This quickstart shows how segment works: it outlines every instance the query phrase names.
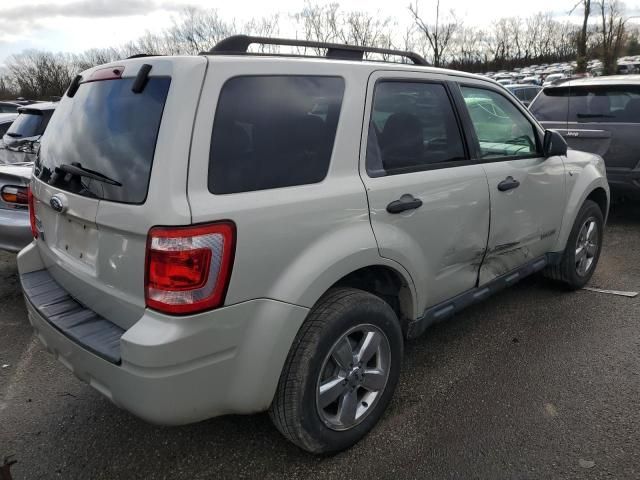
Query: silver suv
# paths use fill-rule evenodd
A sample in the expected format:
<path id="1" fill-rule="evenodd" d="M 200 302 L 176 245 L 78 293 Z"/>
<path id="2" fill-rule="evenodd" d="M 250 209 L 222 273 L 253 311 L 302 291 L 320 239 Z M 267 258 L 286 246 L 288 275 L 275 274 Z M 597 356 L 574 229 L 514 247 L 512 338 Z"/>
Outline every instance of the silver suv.
<path id="1" fill-rule="evenodd" d="M 29 200 L 34 241 L 19 254 L 18 263 L 30 319 L 41 341 L 72 372 L 118 405 L 151 422 L 178 425 L 230 413 L 246 414 L 268 410 L 278 430 L 308 452 L 332 452 L 352 446 L 376 424 L 390 401 L 399 377 L 405 340 L 418 336 L 430 326 L 534 272 L 543 271 L 572 290 L 586 284 L 597 265 L 610 194 L 601 157 L 568 150 L 561 136 L 542 127 L 515 98 L 495 82 L 482 77 L 429 67 L 417 54 L 339 45 L 233 36 L 200 56 L 134 58 L 87 70 L 75 78 L 53 116 L 43 138 L 34 171 Z M 323 49 L 326 58 L 246 53 L 248 45 L 255 42 Z M 406 56 L 412 64 L 362 60 L 365 55 Z"/>

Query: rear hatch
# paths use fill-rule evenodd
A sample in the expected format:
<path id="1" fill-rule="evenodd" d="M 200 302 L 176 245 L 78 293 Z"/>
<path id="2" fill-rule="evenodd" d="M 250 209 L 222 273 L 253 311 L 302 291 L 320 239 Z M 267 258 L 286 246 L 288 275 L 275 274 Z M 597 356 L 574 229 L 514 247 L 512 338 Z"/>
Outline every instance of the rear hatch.
<path id="1" fill-rule="evenodd" d="M 32 186 L 38 236 L 37 243 L 43 261 L 51 276 L 73 297 L 88 308 L 126 330 L 142 316 L 145 307 L 144 290 L 145 259 L 147 232 L 154 225 L 186 225 L 192 221 L 186 195 L 187 171 L 191 131 L 207 61 L 198 57 L 148 57 L 119 62 L 83 72 L 75 94 L 73 85 L 61 101 L 43 137 L 34 170 Z"/>
<path id="2" fill-rule="evenodd" d="M 574 85 L 566 84 L 558 87 L 545 88 L 532 103 L 530 110 L 546 128 L 556 129 L 562 133 L 571 148 L 597 154 L 603 157 L 609 171 L 629 170 L 638 166 L 640 158 L 640 85 Z"/>

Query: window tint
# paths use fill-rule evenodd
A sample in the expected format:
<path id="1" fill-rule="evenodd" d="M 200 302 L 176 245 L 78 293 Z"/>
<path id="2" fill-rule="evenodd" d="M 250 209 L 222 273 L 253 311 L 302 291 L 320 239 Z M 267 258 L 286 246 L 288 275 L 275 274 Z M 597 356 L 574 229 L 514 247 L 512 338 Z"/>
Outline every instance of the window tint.
<path id="1" fill-rule="evenodd" d="M 164 107 L 171 81 L 170 77 L 150 77 L 142 93 L 134 93 L 131 89 L 135 78 L 99 81 L 81 84 L 74 98 L 64 96 L 52 116 L 42 140 L 39 155 L 34 172 L 41 181 L 80 195 L 124 203 L 142 203 L 146 199 L 157 136 Z M 107 176 L 122 185 L 113 185 L 86 177 L 81 177 L 67 173 L 59 167 L 72 163 Z"/>
<path id="2" fill-rule="evenodd" d="M 344 90 L 344 79 L 336 77 L 304 76 L 246 76 L 231 79 L 223 86 L 217 108 L 211 140 L 210 163 L 208 178 L 208 189 L 215 194 L 224 194 L 260 190 L 321 182 L 327 173 L 334 142 Z"/>
<path id="3" fill-rule="evenodd" d="M 539 120 L 544 121 L 591 123 L 607 123 L 611 122 L 640 123 L 640 86 L 606 85 L 596 86 L 566 86 L 557 88 L 545 89 L 532 106 L 531 111 Z"/>
<path id="4" fill-rule="evenodd" d="M 529 88 L 528 91 L 528 98 L 526 98 L 530 101 L 533 101 L 537 95 L 541 88 L 537 88 L 533 87 L 535 88 Z"/>
<path id="5" fill-rule="evenodd" d="M 0 103 L 0 113 L 16 113 L 17 111 L 17 106 L 12 105 L 8 104 L 4 104 Z"/>
<path id="6" fill-rule="evenodd" d="M 10 126 L 11 126 L 11 122 L 7 122 L 3 123 L 0 123 L 0 137 L 4 135 L 7 131 Z"/>
<path id="7" fill-rule="evenodd" d="M 490 159 L 508 157 L 529 157 L 537 154 L 537 144 L 535 131 L 533 126 L 521 111 L 514 106 L 507 98 L 496 92 L 489 90 L 462 86 L 461 89 L 479 141 L 482 159 Z"/>
<path id="8" fill-rule="evenodd" d="M 375 177 L 424 169 L 427 165 L 466 159 L 462 137 L 447 92 L 443 85 L 427 83 L 387 81 L 378 83 L 375 88 L 373 108 L 369 126 L 367 149 L 367 170 L 370 176 Z"/>
<path id="9" fill-rule="evenodd" d="M 34 113 L 20 113 L 7 132 L 10 137 L 17 138 L 23 138 L 36 136 L 41 134 L 41 124 L 43 120 L 43 115 L 38 112 L 38 114 Z"/>
<path id="10" fill-rule="evenodd" d="M 513 90 L 512 90 L 515 95 L 518 99 L 522 101 L 526 101 L 527 99 L 526 93 L 526 89 L 521 88 L 517 88 Z"/>

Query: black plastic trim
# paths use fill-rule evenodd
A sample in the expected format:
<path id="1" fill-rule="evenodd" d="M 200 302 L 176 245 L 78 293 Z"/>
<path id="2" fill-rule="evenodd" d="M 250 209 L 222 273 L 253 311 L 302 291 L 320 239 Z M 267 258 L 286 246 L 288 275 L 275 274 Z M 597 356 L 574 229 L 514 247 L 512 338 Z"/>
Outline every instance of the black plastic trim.
<path id="1" fill-rule="evenodd" d="M 120 339 L 125 330 L 95 313 L 78 302 L 52 278 L 46 269 L 20 275 L 21 284 L 27 301 L 31 304 L 44 319 L 63 334 L 84 348 L 112 363 L 119 364 L 121 359 L 120 348 Z"/>
<path id="2" fill-rule="evenodd" d="M 421 56 L 414 52 L 363 46 L 294 39 L 276 38 L 241 35 L 233 35 L 220 41 L 205 54 L 248 54 L 248 49 L 251 44 L 290 46 L 308 48 L 323 48 L 327 50 L 326 55 L 327 58 L 347 60 L 363 60 L 364 53 L 377 53 L 404 57 L 410 60 L 416 65 L 429 66 L 429 63 Z M 275 54 L 272 56 L 291 56 Z"/>
<path id="3" fill-rule="evenodd" d="M 547 266 L 559 263 L 562 257 L 562 253 L 549 253 L 531 261 L 516 269 L 496 278 L 483 286 L 473 288 L 450 299 L 428 308 L 421 317 L 409 323 L 407 330 L 407 339 L 416 338 L 425 332 L 430 326 L 448 319 L 465 308 L 481 301 L 528 276 L 541 270 Z"/>
<path id="4" fill-rule="evenodd" d="M 67 91 L 67 96 L 72 98 L 76 93 L 80 85 L 82 79 L 82 75 L 76 75 L 72 81 Z"/>
<path id="5" fill-rule="evenodd" d="M 152 65 L 148 64 L 143 64 L 140 68 L 133 84 L 131 88 L 132 92 L 136 94 L 142 93 L 145 87 L 148 82 L 149 77 L 149 73 L 152 69 Z"/>

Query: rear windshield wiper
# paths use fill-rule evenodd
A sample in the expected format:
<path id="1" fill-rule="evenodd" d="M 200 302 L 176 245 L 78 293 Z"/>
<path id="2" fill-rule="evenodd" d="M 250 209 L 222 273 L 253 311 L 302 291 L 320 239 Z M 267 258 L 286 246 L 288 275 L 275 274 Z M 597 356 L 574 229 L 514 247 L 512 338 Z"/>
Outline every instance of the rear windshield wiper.
<path id="1" fill-rule="evenodd" d="M 56 169 L 65 173 L 81 177 L 89 178 L 95 180 L 111 185 L 119 187 L 123 185 L 119 182 L 103 174 L 83 167 L 78 163 L 74 163 L 72 164 L 63 164 L 59 165 Z"/>

